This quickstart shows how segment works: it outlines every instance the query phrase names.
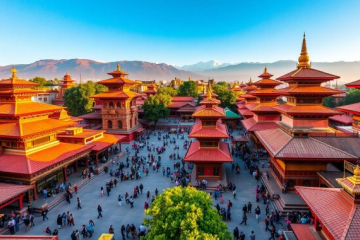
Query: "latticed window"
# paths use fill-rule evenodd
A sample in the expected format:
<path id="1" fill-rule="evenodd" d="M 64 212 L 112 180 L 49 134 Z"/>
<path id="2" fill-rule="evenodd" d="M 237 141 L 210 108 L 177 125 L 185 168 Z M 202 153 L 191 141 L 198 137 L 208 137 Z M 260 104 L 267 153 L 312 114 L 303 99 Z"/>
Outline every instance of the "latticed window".
<path id="1" fill-rule="evenodd" d="M 112 129 L 113 125 L 112 127 L 112 122 L 113 121 L 109 120 L 107 122 L 108 129 Z"/>
<path id="2" fill-rule="evenodd" d="M 118 123 L 118 128 L 121 129 L 123 128 L 122 123 L 123 122 L 119 120 Z"/>

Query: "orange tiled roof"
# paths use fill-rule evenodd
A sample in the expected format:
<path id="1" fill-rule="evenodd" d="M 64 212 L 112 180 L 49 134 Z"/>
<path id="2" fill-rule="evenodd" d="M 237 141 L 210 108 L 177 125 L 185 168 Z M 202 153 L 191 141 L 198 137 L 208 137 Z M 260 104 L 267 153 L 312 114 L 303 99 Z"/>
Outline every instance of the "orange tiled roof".
<path id="1" fill-rule="evenodd" d="M 277 102 L 265 102 L 267 103 L 262 103 L 258 104 L 255 108 L 252 109 L 253 112 L 277 112 L 273 107 L 278 105 Z"/>
<path id="2" fill-rule="evenodd" d="M 109 134 L 104 134 L 104 138 L 99 139 L 93 142 L 91 145 L 93 145 L 92 151 L 101 151 L 117 143 L 122 139 L 126 137 L 127 136 Z"/>
<path id="3" fill-rule="evenodd" d="M 62 143 L 60 143 L 57 145 L 32 154 L 26 156 L 22 155 L 16 155 L 4 154 L 0 155 L 0 172 L 7 173 L 13 173 L 24 174 L 29 175 L 51 166 L 57 165 L 74 156 L 77 154 L 83 153 L 90 152 L 93 146 L 85 145 Z"/>
<path id="4" fill-rule="evenodd" d="M 101 93 L 94 95 L 90 96 L 90 98 L 94 98 L 109 99 L 126 99 L 130 98 L 139 97 L 140 95 L 140 94 L 130 91 L 122 92 L 124 91 L 117 91 L 113 92 L 107 92 Z"/>
<path id="5" fill-rule="evenodd" d="M 203 105 L 210 104 L 217 105 L 221 103 L 221 101 L 215 98 L 210 98 L 212 99 L 206 98 L 199 103 Z"/>
<path id="6" fill-rule="evenodd" d="M 277 110 L 282 113 L 286 113 L 290 115 L 293 114 L 317 114 L 330 115 L 334 115 L 341 114 L 341 113 L 332 109 L 321 105 L 303 106 L 295 106 L 287 104 L 282 104 L 272 107 L 276 110 Z"/>
<path id="7" fill-rule="evenodd" d="M 125 84 L 139 84 L 139 83 L 133 80 L 128 79 L 120 77 L 114 77 L 116 78 L 112 78 L 99 81 L 97 83 L 105 85 L 114 84 L 120 84 L 118 85 Z"/>
<path id="8" fill-rule="evenodd" d="M 335 239 L 342 240 L 355 240 L 359 239 L 360 229 L 359 230 L 360 216 L 360 209 L 359 205 L 355 205 L 347 194 L 342 189 L 332 188 L 325 188 L 303 187 L 297 186 L 295 187 L 305 202 Z"/>
<path id="9" fill-rule="evenodd" d="M 248 94 L 243 94 L 238 97 L 241 97 L 247 99 L 255 99 L 256 97 L 252 95 Z"/>
<path id="10" fill-rule="evenodd" d="M 204 99 L 207 98 L 208 94 L 206 93 L 207 94 L 203 94 L 200 96 Z M 213 92 L 211 95 L 213 96 L 211 97 L 218 97 L 218 95 Z"/>
<path id="11" fill-rule="evenodd" d="M 15 123 L 8 123 L 0 124 L 0 137 L 26 137 L 37 134 L 50 131 L 52 132 L 71 126 L 75 125 L 75 123 L 70 121 L 66 122 L 53 119 L 43 119 L 45 120 L 40 120 L 35 122 Z"/>
<path id="12" fill-rule="evenodd" d="M 195 104 L 189 103 L 187 104 L 186 104 L 177 110 L 177 112 L 189 112 L 193 113 L 195 110 L 196 109 Z"/>
<path id="13" fill-rule="evenodd" d="M 5 116 L 18 116 L 36 114 L 46 112 L 52 112 L 64 109 L 64 107 L 53 105 L 43 103 L 33 102 L 17 102 L 15 103 L 0 103 L 0 115 Z"/>
<path id="14" fill-rule="evenodd" d="M 230 152 L 229 146 L 227 143 L 223 142 L 219 142 L 218 148 L 200 148 L 200 141 L 196 141 L 191 143 L 186 155 L 183 160 L 186 162 L 232 162 L 232 158 Z"/>
<path id="15" fill-rule="evenodd" d="M 245 107 L 249 110 L 251 111 L 252 110 L 257 106 L 260 104 L 258 103 L 248 103 L 250 104 L 246 104 Z"/>
<path id="16" fill-rule="evenodd" d="M 196 110 L 192 115 L 192 117 L 216 117 L 223 118 L 225 117 L 225 113 L 224 109 L 217 106 L 215 106 L 211 108 L 206 108 L 206 106 L 199 106 Z"/>
<path id="17" fill-rule="evenodd" d="M 32 185 L 21 185 L 4 183 L 0 183 L 0 205 L 1 205 L 19 196 L 20 194 L 25 193 L 29 190 L 34 188 L 33 187 Z"/>
<path id="18" fill-rule="evenodd" d="M 343 92 L 335 89 L 333 89 L 319 86 L 305 87 L 306 86 L 302 87 L 297 86 L 295 87 L 289 87 L 280 89 L 273 91 L 276 93 L 280 93 L 284 94 L 285 93 L 290 94 L 294 94 L 305 93 L 303 94 L 309 93 L 313 93 L 330 95 L 334 95 L 340 93 L 342 93 Z"/>
<path id="19" fill-rule="evenodd" d="M 218 121 L 216 124 L 215 129 L 213 126 L 212 128 L 208 127 L 204 127 L 201 122 L 202 121 L 198 121 L 192 128 L 191 131 L 188 136 L 188 137 L 193 138 L 205 138 L 209 137 L 214 138 L 228 138 L 229 136 L 227 133 L 226 127 L 225 125 Z"/>
<path id="20" fill-rule="evenodd" d="M 254 115 L 255 114 L 251 111 L 247 109 L 240 109 L 238 110 L 241 115 L 244 116 L 249 116 L 250 117 Z"/>
<path id="21" fill-rule="evenodd" d="M 87 129 L 83 129 L 83 132 L 79 133 L 75 135 L 70 135 L 66 134 L 66 132 L 59 133 L 57 136 L 59 138 L 75 138 L 84 139 L 98 134 L 101 133 L 105 132 L 105 130 L 99 130 Z"/>
<path id="22" fill-rule="evenodd" d="M 277 90 L 273 89 L 258 89 L 253 91 L 252 90 L 251 95 L 256 96 L 266 96 L 271 95 L 278 96 L 281 94 L 275 91 Z"/>
<path id="23" fill-rule="evenodd" d="M 357 103 L 341 106 L 337 107 L 336 109 L 340 111 L 345 112 L 356 115 L 360 115 L 360 102 L 358 103 Z"/>
<path id="24" fill-rule="evenodd" d="M 175 108 L 180 108 L 188 104 L 193 105 L 191 106 L 195 106 L 196 105 L 190 102 L 172 102 L 174 103 L 170 103 L 167 107 L 168 108 L 173 108 L 177 109 Z"/>
<path id="25" fill-rule="evenodd" d="M 284 75 L 276 79 L 281 81 L 296 80 L 307 80 L 311 79 L 328 80 L 338 79 L 341 77 L 331 74 L 321 71 L 311 68 L 299 68 Z"/>
<path id="26" fill-rule="evenodd" d="M 25 86 L 32 87 L 37 86 L 40 84 L 32 82 L 22 79 L 18 79 L 17 77 L 14 81 L 11 77 L 10 79 L 4 79 L 0 80 L 0 86 L 8 85 L 15 86 Z"/>

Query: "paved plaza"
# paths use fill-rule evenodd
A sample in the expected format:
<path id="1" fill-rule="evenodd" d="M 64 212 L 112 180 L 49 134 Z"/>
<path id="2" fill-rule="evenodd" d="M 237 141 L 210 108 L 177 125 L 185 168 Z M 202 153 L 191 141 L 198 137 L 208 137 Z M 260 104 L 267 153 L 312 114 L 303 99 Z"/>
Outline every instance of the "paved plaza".
<path id="1" fill-rule="evenodd" d="M 142 175 L 141 180 L 136 180 L 120 182 L 111 190 L 109 198 L 105 190 L 103 198 L 100 195 L 100 188 L 105 186 L 106 182 L 111 180 L 110 174 L 101 173 L 100 175 L 94 175 L 95 179 L 81 189 L 78 194 L 74 194 L 69 205 L 65 200 L 48 213 L 49 220 L 44 222 L 40 216 L 35 217 L 35 226 L 31 228 L 30 232 L 25 233 L 25 226 L 22 225 L 18 234 L 24 235 L 28 234 L 37 235 L 46 235 L 42 232 L 47 226 L 52 230 L 58 227 L 56 222 L 58 214 L 69 211 L 74 214 L 75 222 L 75 226 L 66 226 L 59 230 L 59 236 L 60 240 L 69 239 L 73 230 L 77 229 L 81 229 L 82 224 L 88 225 L 89 220 L 95 221 L 95 232 L 92 239 L 96 239 L 103 233 L 107 233 L 111 224 L 115 229 L 115 239 L 121 239 L 120 229 L 122 225 L 133 224 L 138 227 L 145 216 L 144 211 L 144 204 L 146 200 L 146 192 L 150 191 L 153 196 L 156 188 L 161 192 L 164 189 L 175 186 L 170 179 L 163 175 L 161 169 L 168 166 L 173 169 L 173 160 L 169 160 L 169 155 L 174 152 L 174 146 L 172 143 L 161 156 L 162 162 L 161 168 L 158 172 L 154 172 L 151 168 L 148 176 Z M 263 221 L 265 216 L 265 206 L 262 202 L 258 203 L 261 209 L 260 223 L 257 223 L 254 212 L 256 206 L 255 197 L 255 188 L 258 183 L 254 179 L 249 172 L 243 169 L 243 161 L 238 158 L 234 158 L 234 164 L 239 163 L 241 170 L 240 174 L 231 171 L 231 163 L 227 164 L 226 168 L 228 180 L 236 184 L 237 188 L 237 197 L 234 201 L 231 191 L 227 191 L 223 194 L 225 198 L 225 203 L 221 205 L 226 208 L 226 203 L 230 198 L 233 203 L 232 212 L 232 220 L 227 222 L 230 231 L 232 232 L 236 226 L 246 234 L 247 240 L 251 230 L 255 231 L 257 240 L 268 239 L 270 236 L 269 232 L 265 232 L 265 226 Z M 142 183 L 144 186 L 144 192 L 135 200 L 133 209 L 130 209 L 130 205 L 124 203 L 120 208 L 117 200 L 119 193 L 124 197 L 126 192 L 132 195 L 134 187 Z M 250 201 L 253 205 L 253 212 L 248 214 L 247 226 L 239 225 L 242 218 L 242 206 Z M 179 154 L 182 158 L 185 154 L 187 150 L 183 148 L 183 141 L 188 140 L 185 136 L 185 140 L 176 139 L 176 144 L 180 146 Z M 152 135 L 149 141 L 157 146 L 162 145 L 162 141 L 158 141 L 157 137 Z M 97 219 L 97 206 L 100 204 L 103 210 L 103 218 Z M 77 210 L 76 197 L 80 197 L 82 204 L 82 209 Z M 146 147 L 140 150 L 139 156 L 147 156 L 148 154 Z M 132 156 L 134 151 L 129 144 L 122 144 L 123 151 L 129 146 Z M 116 163 L 109 167 L 115 170 Z M 125 162 L 126 155 L 119 160 Z M 174 133 L 169 136 L 177 138 Z M 219 201 L 214 201 L 214 207 Z M 38 201 L 46 201 L 42 199 Z"/>

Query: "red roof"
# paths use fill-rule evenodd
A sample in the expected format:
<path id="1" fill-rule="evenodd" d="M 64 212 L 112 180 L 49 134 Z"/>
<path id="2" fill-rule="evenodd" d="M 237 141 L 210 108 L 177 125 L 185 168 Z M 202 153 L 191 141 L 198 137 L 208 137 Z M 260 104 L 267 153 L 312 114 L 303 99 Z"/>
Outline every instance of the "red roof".
<path id="1" fill-rule="evenodd" d="M 177 109 L 175 108 L 180 108 L 188 104 L 193 105 L 195 104 L 188 102 L 175 102 L 170 104 L 166 107 L 169 108 L 173 108 Z"/>
<path id="2" fill-rule="evenodd" d="M 193 126 L 191 131 L 188 136 L 188 137 L 193 138 L 209 138 L 207 137 L 216 138 L 227 138 L 230 136 L 227 134 L 227 130 L 225 125 L 218 121 L 217 122 L 215 127 L 211 127 L 203 126 L 201 121 L 199 121 Z"/>
<path id="3" fill-rule="evenodd" d="M 256 97 L 252 95 L 248 94 L 243 94 L 238 97 L 242 97 L 246 99 L 256 99 Z"/>
<path id="4" fill-rule="evenodd" d="M 279 104 L 281 105 L 274 106 L 273 109 L 277 110 L 282 113 L 285 113 L 290 115 L 295 114 L 304 114 L 323 115 L 334 115 L 341 114 L 341 113 L 330 108 L 320 105 L 305 106 L 299 105 L 300 106 L 295 106 L 288 104 Z"/>
<path id="5" fill-rule="evenodd" d="M 341 93 L 343 93 L 344 92 L 335 89 L 318 86 L 313 86 L 311 87 L 307 86 L 299 87 L 301 86 L 296 86 L 294 87 L 288 87 L 280 89 L 274 91 L 275 93 L 279 93 L 289 95 L 301 94 L 314 93 L 324 95 L 333 95 Z"/>
<path id="6" fill-rule="evenodd" d="M 58 111 L 65 108 L 65 107 L 35 102 L 17 102 L 15 103 L 4 103 L 0 104 L 0 115 L 5 116 L 19 116 L 35 114 L 39 113 L 52 112 Z"/>
<path id="7" fill-rule="evenodd" d="M 296 186 L 295 187 L 305 202 L 318 218 L 322 224 L 336 240 L 358 240 L 360 235 L 360 230 L 359 226 L 360 222 L 360 209 L 359 205 L 355 205 L 349 195 L 341 189 L 333 188 L 325 188 L 303 187 Z"/>
<path id="8" fill-rule="evenodd" d="M 360 80 L 356 80 L 356 81 L 348 83 L 349 84 L 344 84 L 347 86 L 345 87 L 352 88 L 360 88 Z"/>
<path id="9" fill-rule="evenodd" d="M 225 112 L 223 108 L 216 106 L 211 107 L 213 108 L 208 108 L 205 106 L 199 106 L 196 110 L 192 115 L 192 117 L 215 117 L 224 118 L 225 116 Z"/>
<path id="10" fill-rule="evenodd" d="M 280 129 L 266 129 L 268 130 L 256 131 L 255 130 L 255 134 L 265 147 L 273 156 L 277 158 L 281 158 L 289 160 L 294 159 L 300 159 L 304 161 L 310 161 L 326 159 L 337 160 L 342 161 L 346 159 L 353 161 L 359 159 L 355 156 L 332 146 L 311 137 L 293 137 L 286 133 Z"/>
<path id="11" fill-rule="evenodd" d="M 315 69 L 309 68 L 299 68 L 284 75 L 276 79 L 282 81 L 301 80 L 317 80 L 315 79 L 324 80 L 329 80 L 338 79 L 341 77 L 324 72 Z"/>
<path id="12" fill-rule="evenodd" d="M 251 111 L 247 109 L 240 109 L 238 110 L 240 114 L 244 117 L 245 115 L 245 117 L 249 117 L 254 116 L 254 113 Z"/>
<path id="13" fill-rule="evenodd" d="M 333 120 L 334 121 L 339 122 L 346 125 L 351 125 L 353 120 L 351 115 L 346 114 L 342 114 L 344 115 L 337 115 L 329 117 L 329 120 Z M 360 112 L 360 109 L 359 110 Z"/>
<path id="14" fill-rule="evenodd" d="M 297 240 L 317 240 L 320 239 L 316 236 L 314 235 L 316 234 L 314 228 L 313 224 L 291 224 L 291 227 L 296 236 Z"/>
<path id="15" fill-rule="evenodd" d="M 203 94 L 200 96 L 204 99 L 205 98 L 207 98 L 208 94 L 206 93 L 207 94 Z M 211 97 L 218 97 L 218 95 L 217 94 L 213 92 L 211 95 L 213 96 Z"/>
<path id="16" fill-rule="evenodd" d="M 177 97 L 174 97 L 170 100 L 173 102 L 191 102 L 195 100 L 195 98 L 193 97 L 179 96 L 175 96 Z"/>
<path id="17" fill-rule="evenodd" d="M 126 137 L 126 136 L 119 135 L 105 134 L 104 133 L 104 138 L 98 139 L 94 141 L 91 145 L 95 147 L 92 148 L 92 151 L 101 151 L 115 144 L 121 140 L 122 139 Z"/>
<path id="18" fill-rule="evenodd" d="M 260 104 L 258 103 L 248 103 L 250 104 L 246 104 L 245 107 L 249 110 L 251 111 L 252 110 L 257 106 Z"/>
<path id="19" fill-rule="evenodd" d="M 26 192 L 31 189 L 33 189 L 33 186 L 31 185 L 20 185 L 14 184 L 0 183 L 0 206 L 5 203 L 17 197 L 21 194 Z"/>
<path id="20" fill-rule="evenodd" d="M 210 148 L 200 148 L 200 141 L 196 141 L 191 143 L 186 155 L 183 160 L 187 162 L 232 162 L 232 159 L 228 143 L 223 142 L 219 142 L 218 148 L 208 147 Z"/>
<path id="21" fill-rule="evenodd" d="M 248 118 L 250 119 L 241 120 L 242 123 L 246 130 L 250 132 L 255 131 L 259 131 L 269 129 L 279 128 L 279 125 L 275 122 L 271 122 L 263 121 L 259 122 L 257 121 L 253 118 Z"/>
<path id="22" fill-rule="evenodd" d="M 356 103 L 342 106 L 335 108 L 340 111 L 345 112 L 356 115 L 360 115 L 360 102 L 358 103 Z"/>
<path id="23" fill-rule="evenodd" d="M 91 120 L 95 119 L 100 120 L 102 119 L 102 116 L 100 112 L 93 112 L 83 115 L 77 117 L 79 117 L 86 120 Z"/>
<path id="24" fill-rule="evenodd" d="M 139 97 L 140 95 L 140 94 L 130 91 L 125 91 L 127 92 L 121 91 L 115 91 L 113 92 L 107 92 L 101 93 L 94 95 L 90 96 L 90 98 L 108 99 L 125 99 Z"/>
<path id="25" fill-rule="evenodd" d="M 12 173 L 16 173 L 29 175 L 37 172 L 41 170 L 55 165 L 59 166 L 58 164 L 78 154 L 83 153 L 90 152 L 93 146 L 85 145 L 63 143 L 59 143 L 59 144 L 29 155 L 18 155 L 2 154 L 0 157 L 0 172 Z"/>

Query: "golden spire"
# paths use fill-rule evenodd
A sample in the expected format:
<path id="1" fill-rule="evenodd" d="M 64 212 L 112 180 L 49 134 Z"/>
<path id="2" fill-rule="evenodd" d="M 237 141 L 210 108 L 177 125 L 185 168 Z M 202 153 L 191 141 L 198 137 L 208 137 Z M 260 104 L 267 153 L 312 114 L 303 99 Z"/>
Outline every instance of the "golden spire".
<path id="1" fill-rule="evenodd" d="M 12 79 L 16 79 L 18 77 L 16 75 L 17 71 L 15 67 L 13 66 L 10 71 L 12 74 Z"/>
<path id="2" fill-rule="evenodd" d="M 117 71 L 118 71 L 122 70 L 120 68 L 120 64 L 117 64 Z"/>
<path id="3" fill-rule="evenodd" d="M 298 68 L 310 68 L 310 57 L 308 55 L 306 43 L 306 39 L 305 34 L 304 32 L 303 38 L 301 52 L 300 57 L 298 59 L 299 65 L 298 63 Z"/>
<path id="4" fill-rule="evenodd" d="M 264 70 L 264 74 L 269 73 L 267 71 L 267 67 L 265 66 Z"/>
<path id="5" fill-rule="evenodd" d="M 250 77 L 248 84 L 252 84 L 252 78 Z"/>
<path id="6" fill-rule="evenodd" d="M 353 174 L 355 175 L 344 178 L 336 179 L 337 182 L 348 192 L 352 195 L 354 196 L 360 194 L 360 170 L 359 165 L 356 165 L 356 166 L 353 172 Z"/>
<path id="7" fill-rule="evenodd" d="M 208 81 L 208 91 L 207 98 L 210 99 L 212 98 L 212 85 L 210 81 Z"/>

